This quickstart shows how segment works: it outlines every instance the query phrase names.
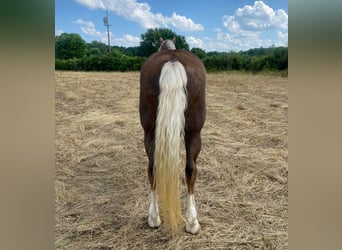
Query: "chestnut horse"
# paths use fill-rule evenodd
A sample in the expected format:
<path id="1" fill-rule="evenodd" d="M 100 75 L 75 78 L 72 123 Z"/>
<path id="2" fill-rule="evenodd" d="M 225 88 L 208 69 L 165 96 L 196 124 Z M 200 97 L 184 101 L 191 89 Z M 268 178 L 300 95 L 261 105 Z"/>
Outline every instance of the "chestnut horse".
<path id="1" fill-rule="evenodd" d="M 161 37 L 161 45 L 159 51 L 151 55 L 142 66 L 140 76 L 140 100 L 139 107 L 141 123 L 144 130 L 144 143 L 149 162 L 148 167 L 148 174 L 151 187 L 151 200 L 149 208 L 148 225 L 153 228 L 159 227 L 161 223 L 157 201 L 157 195 L 160 205 L 161 214 L 164 221 L 165 228 L 174 235 L 178 232 L 182 224 L 182 220 L 185 220 L 185 231 L 195 234 L 200 231 L 200 225 L 197 218 L 194 196 L 194 188 L 197 172 L 196 163 L 201 147 L 201 138 L 200 133 L 205 121 L 206 110 L 205 95 L 206 76 L 205 69 L 200 59 L 189 51 L 175 49 L 175 39 L 164 41 Z M 186 152 L 186 162 L 185 171 L 187 187 L 187 206 L 186 220 L 182 217 L 180 208 L 179 185 L 179 178 L 180 150 L 181 137 L 184 137 Z"/>

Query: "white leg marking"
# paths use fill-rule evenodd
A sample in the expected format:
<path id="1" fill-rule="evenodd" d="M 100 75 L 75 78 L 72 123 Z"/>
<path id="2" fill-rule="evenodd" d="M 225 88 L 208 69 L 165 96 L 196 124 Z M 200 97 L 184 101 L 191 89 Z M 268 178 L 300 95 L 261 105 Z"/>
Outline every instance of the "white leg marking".
<path id="1" fill-rule="evenodd" d="M 197 219 L 197 212 L 195 206 L 195 204 L 194 195 L 188 195 L 188 205 L 187 212 L 186 227 L 186 231 L 192 234 L 196 234 L 199 233 L 200 229 L 200 225 Z"/>
<path id="2" fill-rule="evenodd" d="M 155 191 L 151 191 L 151 200 L 149 208 L 148 225 L 152 228 L 159 227 L 161 223 L 160 217 L 159 215 L 159 211 L 157 203 Z"/>

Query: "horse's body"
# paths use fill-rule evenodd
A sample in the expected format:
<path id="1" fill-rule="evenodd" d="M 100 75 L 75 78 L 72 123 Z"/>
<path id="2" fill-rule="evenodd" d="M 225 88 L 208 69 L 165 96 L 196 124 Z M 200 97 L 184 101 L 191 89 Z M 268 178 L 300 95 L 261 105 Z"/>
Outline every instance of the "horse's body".
<path id="1" fill-rule="evenodd" d="M 141 68 L 140 81 L 140 100 L 139 107 L 141 123 L 144 130 L 144 140 L 146 152 L 149 160 L 148 169 L 148 174 L 151 187 L 151 200 L 149 211 L 148 223 L 150 227 L 157 227 L 161 224 L 156 196 L 158 194 L 161 210 L 166 228 L 175 234 L 181 224 L 182 220 L 180 209 L 178 175 L 178 169 L 180 161 L 179 154 L 181 136 L 184 136 L 186 151 L 186 165 L 185 169 L 188 195 L 188 205 L 186 222 L 186 231 L 194 234 L 199 232 L 200 226 L 198 222 L 194 199 L 194 186 L 197 172 L 196 161 L 201 148 L 201 138 L 200 133 L 204 124 L 206 112 L 205 97 L 205 86 L 206 82 L 205 69 L 199 58 L 190 52 L 182 50 L 176 50 L 171 40 L 162 41 L 160 51 L 151 55 Z"/>

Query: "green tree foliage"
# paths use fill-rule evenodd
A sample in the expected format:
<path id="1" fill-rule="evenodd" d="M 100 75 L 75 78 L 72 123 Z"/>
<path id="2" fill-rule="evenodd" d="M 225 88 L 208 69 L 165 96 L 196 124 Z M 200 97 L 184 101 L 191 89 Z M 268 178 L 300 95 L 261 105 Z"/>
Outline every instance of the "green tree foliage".
<path id="1" fill-rule="evenodd" d="M 234 52 L 209 52 L 202 60 L 208 72 L 209 71 L 220 71 L 233 70 L 250 72 L 255 73 L 262 71 L 269 72 L 286 71 L 288 67 L 288 48 L 284 47 L 272 47 L 270 48 L 263 48 L 251 49 L 246 51 Z"/>
<path id="2" fill-rule="evenodd" d="M 80 59 L 55 59 L 55 68 L 59 70 L 63 70 L 92 71 L 138 71 L 146 58 L 132 56 L 128 56 L 123 54 L 118 50 L 113 49 L 111 53 L 103 56 L 94 55 L 92 56 L 85 56 Z"/>
<path id="3" fill-rule="evenodd" d="M 143 40 L 140 46 L 127 48 L 119 46 L 112 46 L 109 54 L 107 45 L 96 41 L 87 44 L 76 34 L 68 34 L 64 33 L 60 36 L 56 36 L 56 49 L 55 70 L 100 71 L 139 71 L 147 56 L 157 51 L 160 45 L 159 38 L 171 39 L 176 36 L 176 48 L 188 49 L 189 47 L 184 38 L 167 29 L 151 29 L 142 35 Z M 198 56 L 203 62 L 208 72 L 215 71 L 240 71 L 256 73 L 261 72 L 282 72 L 282 75 L 286 76 L 288 67 L 288 47 L 271 47 L 269 48 L 258 48 L 245 51 L 235 52 L 206 52 L 199 48 L 192 48 L 191 52 Z M 154 46 L 147 47 L 147 43 L 151 45 L 154 43 Z"/>
<path id="4" fill-rule="evenodd" d="M 206 57 L 206 53 L 203 49 L 197 48 L 192 48 L 191 51 L 193 53 L 199 57 L 201 59 L 205 58 Z"/>
<path id="5" fill-rule="evenodd" d="M 58 59 L 66 59 L 81 58 L 86 55 L 87 50 L 87 46 L 85 41 L 83 40 L 79 34 L 70 33 L 72 34 L 64 33 L 63 33 L 59 36 L 55 36 L 55 57 Z"/>
<path id="6" fill-rule="evenodd" d="M 186 41 L 184 36 L 177 35 L 176 33 L 169 29 L 165 28 L 157 28 L 153 29 L 149 29 L 143 34 L 141 36 L 142 41 L 140 43 L 140 48 L 139 55 L 145 57 L 149 56 L 155 52 L 157 52 L 161 44 L 160 43 L 160 38 L 163 38 L 164 40 L 168 39 L 172 39 L 176 36 L 176 48 L 178 49 L 182 49 L 189 50 L 189 46 L 187 42 Z"/>
<path id="7" fill-rule="evenodd" d="M 108 54 L 108 46 L 103 43 L 96 41 L 92 41 L 92 42 L 87 44 L 88 50 L 88 55 L 93 56 L 100 56 Z"/>

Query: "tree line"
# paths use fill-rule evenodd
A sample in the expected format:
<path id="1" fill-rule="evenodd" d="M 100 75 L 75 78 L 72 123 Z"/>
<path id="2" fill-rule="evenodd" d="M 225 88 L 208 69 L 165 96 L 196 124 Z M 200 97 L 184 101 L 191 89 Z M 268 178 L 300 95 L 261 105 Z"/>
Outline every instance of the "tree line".
<path id="1" fill-rule="evenodd" d="M 55 70 L 61 70 L 84 71 L 139 71 L 141 66 L 148 56 L 157 51 L 160 45 L 159 38 L 170 39 L 176 36 L 176 48 L 179 49 L 189 50 L 189 45 L 187 43 L 184 36 L 180 36 L 168 29 L 161 28 L 150 29 L 145 33 L 141 35 L 142 40 L 140 46 L 132 47 L 110 46 L 110 52 L 107 45 L 97 41 L 86 43 L 79 34 L 71 33 L 63 33 L 55 38 Z M 261 72 L 283 72 L 283 75 L 287 75 L 288 65 L 288 47 L 271 47 L 269 48 L 258 48 L 237 52 L 207 52 L 199 48 L 192 48 L 190 51 L 200 58 L 209 72 L 216 71 L 240 71 L 256 73 Z"/>

